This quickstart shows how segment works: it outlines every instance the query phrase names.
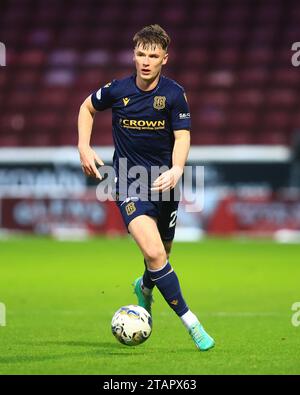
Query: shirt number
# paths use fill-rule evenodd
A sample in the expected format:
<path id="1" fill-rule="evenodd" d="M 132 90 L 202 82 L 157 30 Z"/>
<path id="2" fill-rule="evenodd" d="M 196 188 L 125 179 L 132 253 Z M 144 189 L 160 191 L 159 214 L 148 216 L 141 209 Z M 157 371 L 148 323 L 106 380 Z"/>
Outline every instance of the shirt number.
<path id="1" fill-rule="evenodd" d="M 169 224 L 169 228 L 174 227 L 176 223 L 177 215 L 177 210 L 176 210 L 172 212 L 170 216 L 171 220 Z"/>

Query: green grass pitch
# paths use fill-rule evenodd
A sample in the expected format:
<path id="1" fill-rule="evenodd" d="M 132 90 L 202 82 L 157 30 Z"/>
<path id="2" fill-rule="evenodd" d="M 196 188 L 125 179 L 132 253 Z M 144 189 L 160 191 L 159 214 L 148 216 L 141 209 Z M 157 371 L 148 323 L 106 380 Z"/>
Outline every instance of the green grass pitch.
<path id="1" fill-rule="evenodd" d="M 28 238 L 0 242 L 0 302 L 5 303 L 7 311 L 7 325 L 0 328 L 0 374 L 230 374 L 300 374 L 300 328 L 292 325 L 292 304 L 300 300 L 300 245 L 278 245 L 270 241 L 207 240 L 199 243 L 175 243 L 170 260 L 180 279 L 184 296 L 192 311 L 196 313 L 207 330 L 216 339 L 216 347 L 207 353 L 197 351 L 183 325 L 155 289 L 153 312 L 153 331 L 150 338 L 140 346 L 130 347 L 119 344 L 111 333 L 110 324 L 113 313 L 122 305 L 137 303 L 130 283 L 143 271 L 143 261 L 138 249 L 130 239 L 95 239 L 84 242 L 60 242 L 48 239 Z"/>

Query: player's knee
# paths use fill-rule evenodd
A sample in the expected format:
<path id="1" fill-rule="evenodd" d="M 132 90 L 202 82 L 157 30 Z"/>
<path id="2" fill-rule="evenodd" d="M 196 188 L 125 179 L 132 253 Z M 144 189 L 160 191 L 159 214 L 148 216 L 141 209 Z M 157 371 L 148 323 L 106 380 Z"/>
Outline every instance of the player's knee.
<path id="1" fill-rule="evenodd" d="M 162 248 L 148 248 L 145 253 L 145 259 L 147 263 L 148 268 L 151 270 L 155 270 L 159 269 L 164 266 L 166 261 L 167 257 L 165 250 Z"/>

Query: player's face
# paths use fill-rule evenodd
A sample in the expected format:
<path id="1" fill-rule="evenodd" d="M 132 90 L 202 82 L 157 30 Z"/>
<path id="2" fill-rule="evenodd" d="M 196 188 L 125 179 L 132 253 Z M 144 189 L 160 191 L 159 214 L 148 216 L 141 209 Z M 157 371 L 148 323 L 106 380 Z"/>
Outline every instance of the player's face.
<path id="1" fill-rule="evenodd" d="M 134 59 L 137 73 L 138 77 L 145 81 L 152 81 L 160 74 L 162 66 L 166 64 L 168 59 L 168 55 L 165 50 L 163 50 L 160 46 L 156 45 L 145 47 L 140 45 L 135 48 L 134 53 Z"/>

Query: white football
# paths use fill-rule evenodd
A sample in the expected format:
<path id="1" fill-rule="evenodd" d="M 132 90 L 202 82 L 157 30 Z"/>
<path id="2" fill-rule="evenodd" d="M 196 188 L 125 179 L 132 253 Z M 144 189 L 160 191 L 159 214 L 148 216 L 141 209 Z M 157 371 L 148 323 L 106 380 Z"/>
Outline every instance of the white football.
<path id="1" fill-rule="evenodd" d="M 133 346 L 138 345 L 146 341 L 149 337 L 151 333 L 152 329 L 152 319 L 150 315 L 143 307 L 135 305 L 128 305 L 124 306 L 117 310 L 112 319 L 111 325 L 111 329 L 113 334 L 121 343 L 126 345 Z"/>

